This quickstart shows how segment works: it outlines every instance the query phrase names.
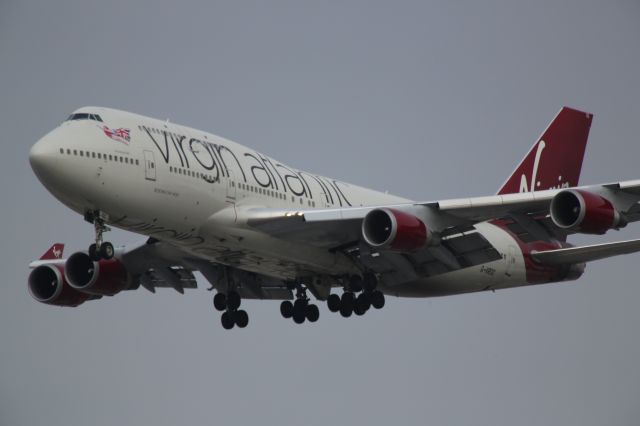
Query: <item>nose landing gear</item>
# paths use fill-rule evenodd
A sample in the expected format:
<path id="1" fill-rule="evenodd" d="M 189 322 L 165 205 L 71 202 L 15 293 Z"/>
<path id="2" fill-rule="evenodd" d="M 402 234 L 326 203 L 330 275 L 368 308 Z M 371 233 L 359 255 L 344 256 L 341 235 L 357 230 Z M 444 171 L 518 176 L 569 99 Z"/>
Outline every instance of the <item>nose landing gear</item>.
<path id="1" fill-rule="evenodd" d="M 105 223 L 108 219 L 108 215 L 106 213 L 99 211 L 89 212 L 85 213 L 85 220 L 86 220 L 94 225 L 95 233 L 95 243 L 89 246 L 88 253 L 91 259 L 96 262 L 102 259 L 108 260 L 114 257 L 115 252 L 113 244 L 109 242 L 103 242 L 103 233 L 111 230 Z"/>

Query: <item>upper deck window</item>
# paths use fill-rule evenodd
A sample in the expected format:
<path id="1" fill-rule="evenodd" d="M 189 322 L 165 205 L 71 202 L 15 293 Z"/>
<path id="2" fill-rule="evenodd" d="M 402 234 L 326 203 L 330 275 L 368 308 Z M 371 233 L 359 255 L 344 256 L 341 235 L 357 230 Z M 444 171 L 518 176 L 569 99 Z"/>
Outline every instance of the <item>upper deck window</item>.
<path id="1" fill-rule="evenodd" d="M 64 121 L 81 120 L 92 120 L 96 121 L 103 122 L 103 121 L 100 116 L 96 114 L 82 113 L 74 113 L 76 114 L 72 114 Z"/>

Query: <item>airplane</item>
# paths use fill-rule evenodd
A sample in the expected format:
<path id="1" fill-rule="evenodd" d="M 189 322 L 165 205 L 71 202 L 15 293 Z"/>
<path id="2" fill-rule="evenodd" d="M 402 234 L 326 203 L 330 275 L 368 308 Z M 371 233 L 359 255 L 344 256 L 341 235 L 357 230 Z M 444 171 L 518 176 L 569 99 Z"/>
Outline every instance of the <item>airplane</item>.
<path id="1" fill-rule="evenodd" d="M 57 243 L 29 267 L 28 288 L 33 299 L 49 305 L 75 307 L 84 303 L 142 287 L 150 291 L 165 287 L 181 292 L 198 286 L 194 272 L 200 272 L 216 291 L 212 301 L 224 329 L 245 328 L 250 318 L 241 306 L 244 299 L 280 300 L 280 314 L 298 324 L 318 321 L 320 311 L 309 294 L 343 317 L 359 316 L 385 305 L 387 297 L 435 297 L 575 280 L 583 274 L 586 262 L 640 251 L 640 239 L 575 247 L 566 241 L 573 234 L 603 234 L 612 228 L 617 230 L 640 218 L 640 180 L 583 186 L 578 183 L 593 115 L 564 106 L 495 195 L 437 201 L 414 201 L 291 167 L 259 152 L 201 130 L 118 110 L 101 107 L 82 107 L 32 146 L 28 159 L 38 179 L 53 196 L 94 226 L 95 239 L 88 248 L 63 259 L 63 244 Z M 103 237 L 112 226 L 146 236 L 144 241 L 134 245 L 115 247 Z"/>

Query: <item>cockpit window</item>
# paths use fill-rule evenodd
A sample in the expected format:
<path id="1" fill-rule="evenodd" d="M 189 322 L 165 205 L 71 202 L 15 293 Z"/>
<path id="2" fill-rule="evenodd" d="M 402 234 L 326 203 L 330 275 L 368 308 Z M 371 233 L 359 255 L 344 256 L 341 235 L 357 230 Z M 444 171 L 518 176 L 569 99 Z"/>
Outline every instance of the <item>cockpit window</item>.
<path id="1" fill-rule="evenodd" d="M 82 113 L 74 113 L 76 114 L 72 114 L 64 121 L 81 120 L 92 120 L 96 121 L 103 122 L 103 121 L 100 116 L 96 114 Z"/>

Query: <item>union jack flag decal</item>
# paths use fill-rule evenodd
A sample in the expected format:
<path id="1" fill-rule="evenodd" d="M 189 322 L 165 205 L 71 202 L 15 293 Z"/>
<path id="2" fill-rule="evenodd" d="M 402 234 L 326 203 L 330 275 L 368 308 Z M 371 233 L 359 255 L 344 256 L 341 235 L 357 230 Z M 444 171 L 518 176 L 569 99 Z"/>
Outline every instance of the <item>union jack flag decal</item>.
<path id="1" fill-rule="evenodd" d="M 112 129 L 105 125 L 104 124 L 101 128 L 106 136 L 112 139 L 125 144 L 128 145 L 130 141 L 130 129 L 122 128 Z"/>

